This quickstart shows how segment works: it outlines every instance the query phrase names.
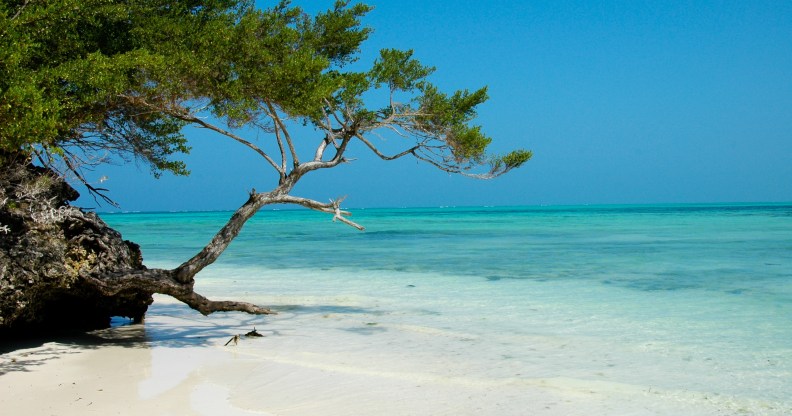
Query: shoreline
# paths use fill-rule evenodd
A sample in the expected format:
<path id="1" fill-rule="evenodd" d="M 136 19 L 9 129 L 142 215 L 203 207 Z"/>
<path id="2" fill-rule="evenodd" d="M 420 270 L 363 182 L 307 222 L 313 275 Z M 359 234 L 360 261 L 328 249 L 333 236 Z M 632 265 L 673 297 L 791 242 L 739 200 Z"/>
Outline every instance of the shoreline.
<path id="1" fill-rule="evenodd" d="M 654 389 L 611 381 L 544 376 L 487 374 L 468 367 L 453 351 L 421 350 L 421 344 L 432 338 L 458 338 L 467 336 L 431 328 L 383 326 L 363 321 L 344 307 L 304 314 L 294 313 L 287 308 L 273 319 L 230 313 L 205 318 L 168 298 L 158 296 L 144 324 L 122 325 L 92 333 L 96 342 L 68 343 L 53 342 L 0 355 L 0 407 L 10 414 L 34 414 L 83 415 L 87 414 L 214 415 L 394 415 L 607 415 L 611 414 L 656 415 L 675 414 L 702 415 L 735 412 L 747 405 L 755 410 L 764 406 L 768 414 L 781 414 L 788 410 L 728 397 L 709 396 L 704 392 Z M 255 326 L 264 338 L 242 338 L 238 345 L 223 346 L 233 335 L 246 332 Z"/>

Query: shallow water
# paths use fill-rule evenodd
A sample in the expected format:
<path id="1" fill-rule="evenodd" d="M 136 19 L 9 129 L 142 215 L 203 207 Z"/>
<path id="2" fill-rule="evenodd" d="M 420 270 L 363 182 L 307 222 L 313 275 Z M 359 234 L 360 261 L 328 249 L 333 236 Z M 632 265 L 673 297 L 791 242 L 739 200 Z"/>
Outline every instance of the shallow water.
<path id="1" fill-rule="evenodd" d="M 197 289 L 210 297 L 237 298 L 273 306 L 281 312 L 272 325 L 316 325 L 321 337 L 341 343 L 300 344 L 321 358 L 315 364 L 383 374 L 411 374 L 419 379 L 441 378 L 447 382 L 486 386 L 540 385 L 567 394 L 597 393 L 620 403 L 610 410 L 633 409 L 633 414 L 665 414 L 658 403 L 673 403 L 701 410 L 687 414 L 792 414 L 792 367 L 792 205 L 700 205 L 394 209 L 354 210 L 353 219 L 368 228 L 364 233 L 331 221 L 326 215 L 304 211 L 261 211 L 247 226 L 219 261 L 198 275 Z M 227 212 L 106 214 L 102 217 L 129 239 L 140 244 L 148 267 L 172 267 L 194 254 L 232 214 Z M 352 353 L 355 364 L 340 358 Z"/>

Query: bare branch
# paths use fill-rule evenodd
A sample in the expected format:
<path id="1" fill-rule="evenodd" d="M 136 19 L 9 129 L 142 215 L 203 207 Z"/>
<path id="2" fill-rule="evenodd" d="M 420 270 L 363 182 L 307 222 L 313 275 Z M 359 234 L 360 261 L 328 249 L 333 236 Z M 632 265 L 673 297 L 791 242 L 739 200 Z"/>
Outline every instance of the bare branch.
<path id="1" fill-rule="evenodd" d="M 415 151 L 420 148 L 420 145 L 415 146 L 402 152 L 392 156 L 388 156 L 380 152 L 379 149 L 361 135 L 359 134 L 355 136 L 365 144 L 371 150 L 379 157 L 384 160 L 394 160 L 400 158 L 409 154 L 414 154 Z"/>
<path id="2" fill-rule="evenodd" d="M 347 127 L 347 126 L 346 122 L 340 118 L 336 112 L 335 111 L 331 111 L 330 113 L 336 121 L 342 130 L 343 129 Z M 332 109 L 334 106 L 328 101 L 330 100 L 325 99 L 325 102 L 328 107 Z M 331 124 L 328 120 L 328 127 L 331 127 Z"/>
<path id="3" fill-rule="evenodd" d="M 279 126 L 276 124 L 274 128 L 274 132 L 281 156 L 281 167 L 282 177 L 285 173 L 287 168 L 287 156 L 283 141 L 281 137 L 280 130 Z"/>
<path id="4" fill-rule="evenodd" d="M 214 131 L 232 139 L 246 146 L 254 151 L 264 158 L 275 170 L 282 174 L 285 173 L 271 157 L 256 145 L 231 132 L 209 123 L 180 107 L 175 109 L 167 106 L 158 106 L 150 103 L 139 97 L 125 95 L 119 96 L 134 104 L 149 108 L 155 111 L 162 112 L 177 119 L 191 123 L 195 123 L 204 128 Z"/>
<path id="5" fill-rule="evenodd" d="M 325 137 L 320 143 L 315 153 L 314 161 L 318 162 L 322 161 L 324 153 L 327 147 L 331 142 L 331 140 L 327 137 Z"/>
<path id="6" fill-rule="evenodd" d="M 325 150 L 329 144 L 335 144 L 335 135 L 337 131 L 333 129 L 330 117 L 331 113 L 340 126 L 342 131 L 346 126 L 345 125 L 334 111 L 329 113 L 325 108 L 321 108 L 325 119 L 325 125 L 318 126 L 326 131 L 326 135 L 320 143 L 315 152 L 314 161 L 319 162 L 323 159 Z M 328 107 L 331 107 L 331 103 L 325 98 L 325 102 Z M 338 146 L 334 147 L 338 150 Z"/>
<path id="7" fill-rule="evenodd" d="M 288 195 L 285 195 L 279 198 L 279 202 L 299 205 L 317 211 L 333 214 L 333 220 L 342 222 L 355 228 L 362 231 L 366 228 L 344 217 L 353 215 L 350 212 L 344 211 L 340 208 L 340 205 L 346 197 L 342 197 L 335 200 L 332 200 L 328 203 L 323 203 L 310 199 Z"/>
<path id="8" fill-rule="evenodd" d="M 119 207 L 118 203 L 114 201 L 104 193 L 109 191 L 108 189 L 95 187 L 86 180 L 82 172 L 83 168 L 89 162 L 86 162 L 68 150 L 68 148 L 62 148 L 64 155 L 58 159 L 62 160 L 65 167 L 61 169 L 54 163 L 55 159 L 47 149 L 43 147 L 40 149 L 33 148 L 32 151 L 42 165 L 47 167 L 62 177 L 76 180 L 86 187 L 95 202 L 99 203 L 98 197 L 110 205 L 117 208 Z"/>
<path id="9" fill-rule="evenodd" d="M 277 111 L 273 105 L 269 102 L 266 102 L 269 112 L 270 117 L 275 121 L 276 125 L 276 135 L 278 126 L 280 127 L 281 131 L 283 131 L 284 137 L 289 148 L 292 156 L 294 166 L 298 166 L 300 164 L 298 156 L 292 140 L 287 128 L 286 128 L 285 124 L 277 113 Z"/>
<path id="10" fill-rule="evenodd" d="M 170 114 L 173 116 L 182 120 L 195 123 L 203 127 L 226 136 L 250 148 L 264 158 L 273 168 L 280 173 L 284 173 L 284 170 L 280 167 L 277 164 L 272 158 L 256 145 L 228 131 L 207 122 L 195 116 L 189 115 L 180 115 Z"/>
<path id="11" fill-rule="evenodd" d="M 73 160 L 78 158 L 66 149 L 63 149 L 65 154 L 63 158 L 64 162 L 68 168 L 73 174 L 76 179 L 89 190 L 89 194 L 93 197 L 94 201 L 98 203 L 97 196 L 115 208 L 119 208 L 121 206 L 104 193 L 110 190 L 103 188 L 98 188 L 93 186 L 85 179 L 80 166 L 73 163 Z"/>
<path id="12" fill-rule="evenodd" d="M 492 172 L 480 174 L 475 174 L 466 172 L 456 165 L 441 163 L 430 158 L 419 154 L 418 152 L 413 153 L 416 158 L 432 165 L 443 171 L 450 173 L 457 174 L 467 177 L 484 180 L 493 179 L 509 171 L 509 168 L 500 172 Z"/>
<path id="13" fill-rule="evenodd" d="M 341 143 L 341 144 L 336 147 L 336 153 L 332 159 L 327 161 L 315 160 L 301 164 L 294 170 L 301 176 L 310 171 L 334 167 L 347 160 L 343 156 L 343 155 L 350 140 L 349 138 L 344 138 Z"/>
<path id="14" fill-rule="evenodd" d="M 194 281 L 194 276 L 204 268 L 214 262 L 222 253 L 239 233 L 245 222 L 249 219 L 263 206 L 270 203 L 276 203 L 269 193 L 255 194 L 252 193 L 248 201 L 239 208 L 232 216 L 226 224 L 200 252 L 174 270 L 174 279 L 181 283 L 188 283 Z"/>
<path id="15" fill-rule="evenodd" d="M 244 312 L 252 314 L 277 314 L 270 309 L 261 307 L 251 303 L 235 301 L 213 301 L 193 291 L 181 296 L 173 296 L 204 315 L 208 315 L 214 312 L 224 312 L 235 311 Z"/>
<path id="16" fill-rule="evenodd" d="M 332 107 L 332 104 L 326 99 L 324 99 L 325 104 L 328 108 L 322 107 L 321 109 L 325 119 L 325 123 L 326 124 L 318 126 L 328 131 L 332 130 L 332 122 L 330 119 L 330 113 L 328 113 L 327 109 Z M 336 116 L 336 120 L 338 120 L 337 118 Z M 334 112 L 333 115 L 335 116 Z"/>
<path id="17" fill-rule="evenodd" d="M 226 301 L 213 301 L 195 292 L 192 283 L 186 283 L 178 282 L 174 277 L 173 271 L 162 269 L 147 269 L 143 268 L 103 276 L 99 278 L 91 276 L 85 276 L 89 281 L 106 296 L 113 296 L 123 291 L 140 290 L 169 295 L 181 301 L 204 315 L 208 315 L 214 312 L 225 311 L 237 311 L 255 314 L 277 314 L 271 310 L 248 302 Z"/>
<path id="18" fill-rule="evenodd" d="M 342 129 L 346 128 L 347 126 L 344 120 L 341 119 L 336 112 L 332 112 L 332 114 L 335 119 L 339 125 Z"/>
<path id="19" fill-rule="evenodd" d="M 11 17 L 10 20 L 14 20 L 18 18 L 24 9 L 27 7 L 31 0 L 25 0 L 25 1 L 20 7 L 14 15 L 14 16 Z"/>
<path id="20" fill-rule="evenodd" d="M 391 123 L 391 124 L 376 125 L 375 128 L 385 128 L 392 131 L 396 134 L 400 136 L 406 138 L 410 136 L 398 127 L 402 127 L 401 126 L 395 125 Z"/>

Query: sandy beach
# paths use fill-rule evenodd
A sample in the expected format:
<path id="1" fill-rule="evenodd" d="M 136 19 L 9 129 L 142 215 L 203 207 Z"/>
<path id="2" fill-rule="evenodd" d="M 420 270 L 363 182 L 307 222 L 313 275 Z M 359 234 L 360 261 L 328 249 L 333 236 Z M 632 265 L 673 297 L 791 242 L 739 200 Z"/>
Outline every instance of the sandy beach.
<path id="1" fill-rule="evenodd" d="M 5 0 L 0 11 L 0 416 L 172 415 L 291 416 L 792 416 L 792 69 L 792 1 L 673 2 L 597 1 L 224 1 Z"/>
<path id="2" fill-rule="evenodd" d="M 301 314 L 284 309 L 277 317 L 255 317 L 242 314 L 219 314 L 206 318 L 164 297 L 158 297 L 143 326 L 117 322 L 115 327 L 77 339 L 50 342 L 0 355 L 0 407 L 6 415 L 100 415 L 125 414 L 170 415 L 518 415 L 668 415 L 675 414 L 698 415 L 729 414 L 747 403 L 730 403 L 728 398 L 709 397 L 693 392 L 665 390 L 650 391 L 638 386 L 593 380 L 546 377 L 487 375 L 457 358 L 459 351 L 438 352 L 439 345 L 426 345 L 434 339 L 458 339 L 466 334 L 446 333 L 420 327 L 384 328 L 366 316 L 344 308 Z M 255 328 L 265 337 L 240 339 L 238 344 L 223 345 L 233 336 Z"/>

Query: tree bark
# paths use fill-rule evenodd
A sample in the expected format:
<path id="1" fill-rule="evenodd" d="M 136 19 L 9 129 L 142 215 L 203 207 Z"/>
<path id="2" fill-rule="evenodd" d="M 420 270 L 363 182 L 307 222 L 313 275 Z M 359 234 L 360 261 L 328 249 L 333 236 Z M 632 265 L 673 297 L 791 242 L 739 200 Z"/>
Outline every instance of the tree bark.
<path id="1" fill-rule="evenodd" d="M 268 194 L 261 194 L 251 193 L 249 198 L 232 216 L 226 224 L 200 252 L 190 259 L 182 264 L 174 270 L 174 279 L 178 282 L 184 284 L 191 284 L 194 280 L 194 276 L 204 268 L 216 261 L 241 230 L 246 221 L 256 214 L 260 208 L 267 204 L 270 199 Z"/>
<path id="2" fill-rule="evenodd" d="M 239 311 L 254 314 L 276 314 L 272 310 L 249 303 L 236 301 L 213 301 L 201 295 L 194 291 L 192 282 L 185 284 L 174 279 L 175 271 L 163 269 L 139 269 L 129 272 L 116 274 L 93 280 L 93 284 L 106 296 L 114 296 L 120 292 L 128 290 L 144 290 L 172 296 L 204 315 L 208 315 L 214 312 L 227 311 Z"/>

